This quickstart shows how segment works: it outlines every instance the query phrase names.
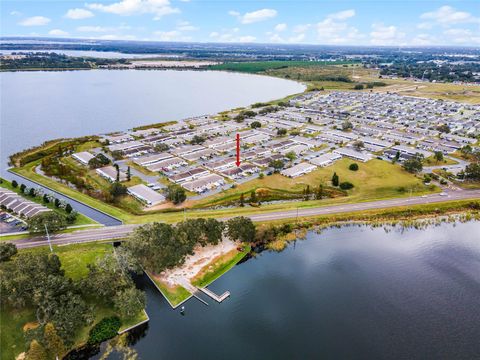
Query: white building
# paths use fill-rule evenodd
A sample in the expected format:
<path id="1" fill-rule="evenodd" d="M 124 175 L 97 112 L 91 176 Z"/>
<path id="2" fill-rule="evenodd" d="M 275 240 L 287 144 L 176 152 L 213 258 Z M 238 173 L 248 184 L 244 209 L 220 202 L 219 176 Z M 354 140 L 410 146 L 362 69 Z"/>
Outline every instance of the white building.
<path id="1" fill-rule="evenodd" d="M 307 162 L 302 162 L 290 168 L 281 171 L 281 174 L 287 177 L 294 178 L 309 173 L 317 168 L 315 165 L 306 163 Z"/>
<path id="2" fill-rule="evenodd" d="M 340 148 L 333 150 L 333 153 L 359 161 L 364 162 L 366 162 L 372 159 L 372 154 L 360 152 L 350 148 Z"/>
<path id="3" fill-rule="evenodd" d="M 338 154 L 330 152 L 319 156 L 308 161 L 313 164 L 321 167 L 325 167 L 331 165 L 336 161 L 342 158 L 342 156 Z"/>
<path id="4" fill-rule="evenodd" d="M 127 191 L 128 193 L 142 202 L 146 203 L 149 206 L 153 206 L 160 203 L 165 201 L 165 197 L 143 184 L 139 184 L 128 188 Z"/>
<path id="5" fill-rule="evenodd" d="M 83 152 L 80 152 L 72 154 L 72 157 L 79 162 L 84 165 L 88 165 L 89 161 L 96 156 L 86 151 Z"/>

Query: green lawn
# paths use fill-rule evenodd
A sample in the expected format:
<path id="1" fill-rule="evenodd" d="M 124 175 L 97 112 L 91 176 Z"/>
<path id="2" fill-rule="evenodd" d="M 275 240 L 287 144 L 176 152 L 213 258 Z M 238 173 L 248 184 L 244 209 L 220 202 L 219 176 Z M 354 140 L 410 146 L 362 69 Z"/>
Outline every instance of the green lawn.
<path id="1" fill-rule="evenodd" d="M 76 244 L 65 246 L 54 246 L 53 248 L 54 252 L 60 259 L 63 269 L 66 275 L 76 281 L 84 277 L 88 274 L 88 270 L 87 265 L 95 263 L 99 259 L 112 252 L 114 247 L 109 243 L 93 242 L 92 243 Z M 46 253 L 50 252 L 49 247 L 45 246 L 46 247 L 40 247 L 29 249 L 22 249 L 18 252 L 41 253 Z"/>
<path id="2" fill-rule="evenodd" d="M 234 250 L 217 258 L 203 269 L 200 272 L 192 281 L 192 284 L 198 287 L 203 287 L 207 286 L 213 282 L 227 272 L 245 257 L 249 253 L 251 249 L 251 245 L 246 245 L 242 251 Z"/>
<path id="3" fill-rule="evenodd" d="M 424 166 L 432 166 L 449 165 L 453 165 L 458 164 L 458 162 L 454 160 L 449 158 L 445 158 L 441 161 L 437 161 L 434 157 L 435 156 L 431 156 L 429 157 L 424 159 Z"/>
<path id="4" fill-rule="evenodd" d="M 353 160 L 343 158 L 333 165 L 325 168 L 320 168 L 303 176 L 291 179 L 278 174 L 266 176 L 262 179 L 256 179 L 202 200 L 195 203 L 195 207 L 207 207 L 213 205 L 222 205 L 222 201 L 228 202 L 233 199 L 238 199 L 241 193 L 247 194 L 256 189 L 267 189 L 271 191 L 295 192 L 301 193 L 306 186 L 316 187 L 320 184 L 331 186 L 331 177 L 335 171 L 339 177 L 341 182 L 348 181 L 354 184 L 354 188 L 348 191 L 348 196 L 339 197 L 331 199 L 325 199 L 320 202 L 310 201 L 306 203 L 312 203 L 328 205 L 339 203 L 347 203 L 392 198 L 412 195 L 420 195 L 438 190 L 423 184 L 422 180 L 407 172 L 399 166 L 382 160 L 374 159 L 366 163 L 358 163 L 359 171 L 352 171 L 348 169 Z M 298 203 L 285 203 L 283 207 L 304 207 L 302 202 Z"/>
<path id="5" fill-rule="evenodd" d="M 0 349 L 1 347 L 0 356 L 1 360 L 13 360 L 18 354 L 27 350 L 27 346 L 23 334 L 23 326 L 27 323 L 36 321 L 35 315 L 34 311 L 29 309 L 17 310 L 9 308 L 2 308 L 0 312 Z"/>
<path id="6" fill-rule="evenodd" d="M 163 296 L 165 297 L 172 307 L 176 307 L 180 304 L 185 301 L 193 295 L 183 287 L 179 285 L 174 286 L 170 286 L 161 281 L 157 277 L 150 273 L 146 272 L 150 279 L 156 286 Z"/>
<path id="7" fill-rule="evenodd" d="M 221 64 L 208 66 L 210 70 L 222 70 L 251 73 L 258 73 L 272 70 L 290 68 L 319 68 L 331 65 L 335 65 L 352 64 L 352 61 L 346 61 L 324 62 L 320 61 L 316 62 L 306 61 L 256 61 L 252 62 L 228 62 Z"/>

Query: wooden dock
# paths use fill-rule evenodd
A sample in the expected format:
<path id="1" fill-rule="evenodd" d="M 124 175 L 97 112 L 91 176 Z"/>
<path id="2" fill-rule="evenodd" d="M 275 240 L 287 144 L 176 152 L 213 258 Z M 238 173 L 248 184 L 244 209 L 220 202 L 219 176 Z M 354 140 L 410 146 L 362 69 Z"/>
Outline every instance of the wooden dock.
<path id="1" fill-rule="evenodd" d="M 229 291 L 225 291 L 222 295 L 218 295 L 213 292 L 207 288 L 205 287 L 201 288 L 198 288 L 200 291 L 207 295 L 211 298 L 220 303 L 230 296 L 230 292 Z"/>

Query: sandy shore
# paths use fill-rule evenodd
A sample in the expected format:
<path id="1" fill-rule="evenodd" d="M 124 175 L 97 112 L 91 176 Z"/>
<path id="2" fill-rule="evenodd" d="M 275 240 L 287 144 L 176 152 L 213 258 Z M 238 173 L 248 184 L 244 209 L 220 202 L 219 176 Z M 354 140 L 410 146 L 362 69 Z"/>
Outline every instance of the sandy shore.
<path id="1" fill-rule="evenodd" d="M 187 257 L 185 262 L 182 266 L 163 272 L 157 277 L 162 281 L 169 285 L 169 286 L 189 284 L 192 278 L 193 278 L 206 266 L 214 259 L 231 251 L 237 248 L 237 244 L 230 240 L 224 238 L 220 244 L 216 245 L 209 245 L 204 247 L 198 246 L 194 249 L 195 254 Z"/>

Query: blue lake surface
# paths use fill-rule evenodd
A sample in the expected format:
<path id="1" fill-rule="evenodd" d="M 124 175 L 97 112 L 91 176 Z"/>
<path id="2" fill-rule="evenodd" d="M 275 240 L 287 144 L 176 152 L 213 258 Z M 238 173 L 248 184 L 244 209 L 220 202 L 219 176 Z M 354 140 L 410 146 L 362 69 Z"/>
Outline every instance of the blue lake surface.
<path id="1" fill-rule="evenodd" d="M 219 293 L 229 289 L 231 297 L 221 304 L 211 302 L 208 307 L 194 299 L 187 301 L 185 317 L 172 309 L 147 279 L 141 278 L 140 285 L 147 291 L 148 301 L 147 310 L 151 319 L 147 328 L 140 332 L 133 347 L 141 359 L 480 359 L 480 221 L 461 224 L 446 224 L 421 230 L 394 230 L 387 233 L 383 229 L 355 226 L 309 233 L 306 240 L 299 240 L 280 253 L 264 252 L 236 267 L 211 285 L 211 289 Z M 113 352 L 108 359 L 118 359 L 120 354 Z"/>
<path id="2" fill-rule="evenodd" d="M 273 100 L 304 91 L 304 85 L 292 81 L 264 76 L 210 71 L 85 70 L 81 71 L 39 72 L 8 72 L 0 73 L 0 131 L 1 143 L 0 148 L 1 170 L 3 175 L 9 155 L 51 139 L 96 134 L 128 129 L 136 126 L 182 119 L 188 117 L 214 113 L 259 102 Z"/>

